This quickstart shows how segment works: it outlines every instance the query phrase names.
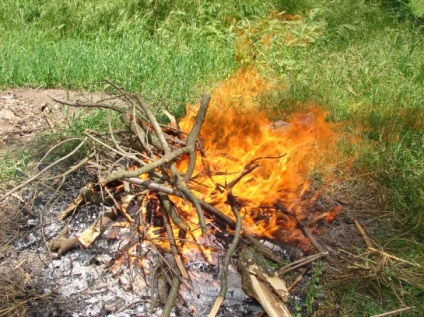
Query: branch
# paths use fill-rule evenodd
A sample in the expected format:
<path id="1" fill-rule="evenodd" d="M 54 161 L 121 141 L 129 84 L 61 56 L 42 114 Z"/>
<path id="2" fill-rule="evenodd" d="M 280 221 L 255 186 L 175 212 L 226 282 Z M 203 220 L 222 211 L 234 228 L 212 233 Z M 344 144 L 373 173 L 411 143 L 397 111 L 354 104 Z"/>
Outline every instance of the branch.
<path id="1" fill-rule="evenodd" d="M 227 284 L 227 278 L 229 265 L 233 254 L 238 244 L 242 227 L 241 217 L 239 213 L 236 200 L 230 191 L 227 197 L 228 201 L 231 206 L 232 211 L 236 218 L 236 226 L 233 240 L 230 245 L 226 253 L 224 260 L 223 267 L 221 273 L 221 287 L 220 292 L 210 313 L 208 317 L 215 317 L 224 299 L 225 299 L 228 287 Z"/>
<path id="2" fill-rule="evenodd" d="M 172 176 L 174 185 L 177 189 L 181 191 L 184 197 L 190 201 L 193 205 L 196 211 L 198 216 L 199 224 L 203 234 L 207 233 L 206 232 L 206 226 L 204 216 L 198 199 L 192 192 L 184 183 L 175 165 L 176 164 L 171 164 L 170 169 Z M 136 95 L 137 100 L 143 109 L 151 124 L 155 132 L 158 139 L 166 154 L 170 153 L 171 150 L 167 142 L 164 134 L 152 111 L 145 101 L 138 95 Z M 196 128 L 191 137 L 195 136 L 197 128 Z M 186 148 L 190 149 L 188 145 Z"/>
<path id="3" fill-rule="evenodd" d="M 197 114 L 195 119 L 194 124 L 187 138 L 187 146 L 190 147 L 189 158 L 189 162 L 188 167 L 184 176 L 184 183 L 188 183 L 191 177 L 195 167 L 196 156 L 196 152 L 195 145 L 202 126 L 205 119 L 206 114 L 210 101 L 211 97 L 207 94 L 203 94 L 200 107 Z"/>
<path id="4" fill-rule="evenodd" d="M 123 112 L 124 114 L 125 110 L 121 108 L 113 106 L 113 105 L 106 104 L 94 103 L 74 102 L 70 102 L 62 100 L 57 99 L 52 97 L 52 100 L 56 102 L 61 104 L 70 106 L 75 107 L 97 108 L 99 108 L 110 109 L 122 114 Z"/>
<path id="5" fill-rule="evenodd" d="M 167 153 L 161 158 L 150 163 L 140 168 L 134 170 L 126 171 L 117 171 L 113 172 L 106 177 L 103 181 L 106 184 L 114 181 L 120 179 L 137 177 L 138 176 L 149 172 L 158 167 L 162 165 L 173 161 L 180 156 L 188 151 L 188 147 L 184 147 L 176 150 L 172 152 Z"/>
<path id="6" fill-rule="evenodd" d="M 254 164 L 248 163 L 250 164 L 247 164 L 241 174 L 229 184 L 225 186 L 227 190 L 231 190 L 243 177 L 250 173 L 260 165 L 258 164 Z"/>
<path id="7" fill-rule="evenodd" d="M 14 188 L 5 194 L 0 200 L 0 202 L 4 201 L 7 197 L 29 184 L 35 180 L 46 171 L 55 166 L 61 162 L 67 159 L 73 155 L 86 143 L 87 139 L 87 137 L 81 140 L 83 141 L 72 151 L 70 153 L 59 159 L 54 162 L 46 167 L 34 176 Z"/>
<path id="8" fill-rule="evenodd" d="M 178 292 L 180 284 L 180 279 L 174 275 L 172 285 L 163 310 L 161 316 L 162 317 L 166 317 L 170 316 L 173 307 L 176 299 L 178 295 Z"/>

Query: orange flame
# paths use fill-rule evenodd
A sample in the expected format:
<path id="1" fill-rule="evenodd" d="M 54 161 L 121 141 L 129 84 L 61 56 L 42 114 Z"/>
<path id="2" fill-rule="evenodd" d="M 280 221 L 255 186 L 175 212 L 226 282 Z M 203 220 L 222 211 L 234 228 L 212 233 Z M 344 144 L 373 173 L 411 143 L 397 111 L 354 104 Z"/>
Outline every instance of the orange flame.
<path id="1" fill-rule="evenodd" d="M 245 166 L 254 160 L 260 166 L 240 180 L 233 189 L 233 193 L 241 204 L 240 211 L 243 218 L 243 229 L 252 234 L 283 239 L 302 239 L 300 231 L 295 230 L 296 222 L 290 215 L 295 215 L 298 220 L 304 219 L 307 213 L 307 209 L 316 196 L 308 194 L 309 182 L 306 177 L 312 170 L 322 155 L 323 148 L 334 142 L 335 134 L 326 119 L 326 113 L 315 107 L 306 113 L 293 115 L 288 123 L 282 121 L 271 122 L 260 108 L 259 101 L 262 95 L 276 88 L 251 69 L 240 72 L 220 85 L 213 94 L 207 115 L 201 131 L 205 156 L 204 160 L 197 159 L 193 180 L 189 185 L 198 197 L 213 205 L 229 216 L 233 218 L 230 206 L 226 204 L 226 194 L 219 190 L 229 184 L 241 174 Z M 188 132 L 192 126 L 198 108 L 188 104 L 186 117 L 180 122 L 181 129 Z M 181 200 L 177 203 L 187 219 L 197 219 L 191 205 Z M 185 171 L 189 160 L 183 160 L 178 163 L 180 170 Z M 275 208 L 276 202 L 284 208 Z"/>

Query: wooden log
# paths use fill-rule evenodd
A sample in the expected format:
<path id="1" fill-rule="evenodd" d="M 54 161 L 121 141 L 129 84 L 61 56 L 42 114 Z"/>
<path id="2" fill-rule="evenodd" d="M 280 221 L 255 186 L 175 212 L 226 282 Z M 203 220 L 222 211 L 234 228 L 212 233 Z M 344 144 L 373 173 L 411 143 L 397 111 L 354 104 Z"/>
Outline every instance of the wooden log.
<path id="1" fill-rule="evenodd" d="M 288 299 L 289 292 L 284 281 L 279 277 L 270 264 L 256 249 L 252 247 L 243 248 L 240 254 L 238 266 L 241 273 L 242 273 L 243 289 L 248 295 L 255 298 L 261 305 L 269 317 L 290 317 L 291 315 L 285 303 Z"/>

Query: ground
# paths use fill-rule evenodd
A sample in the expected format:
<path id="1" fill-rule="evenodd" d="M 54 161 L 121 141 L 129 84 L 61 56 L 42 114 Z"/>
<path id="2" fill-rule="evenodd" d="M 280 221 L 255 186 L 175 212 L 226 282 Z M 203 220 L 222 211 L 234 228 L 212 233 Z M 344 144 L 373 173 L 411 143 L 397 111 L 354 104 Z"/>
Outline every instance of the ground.
<path id="1" fill-rule="evenodd" d="M 59 105 L 51 99 L 72 100 L 88 101 L 101 99 L 103 95 L 99 94 L 71 91 L 60 89 L 39 89 L 17 88 L 0 91 L 0 144 L 2 147 L 1 153 L 4 153 L 12 147 L 28 147 L 31 140 L 44 131 L 53 130 L 58 129 L 71 122 L 74 113 L 74 109 Z"/>

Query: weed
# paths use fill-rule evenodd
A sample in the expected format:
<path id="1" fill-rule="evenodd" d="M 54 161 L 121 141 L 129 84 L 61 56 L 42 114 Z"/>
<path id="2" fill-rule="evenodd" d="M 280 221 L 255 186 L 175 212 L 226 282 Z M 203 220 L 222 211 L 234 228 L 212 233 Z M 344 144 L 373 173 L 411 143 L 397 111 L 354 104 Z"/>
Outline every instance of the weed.
<path id="1" fill-rule="evenodd" d="M 322 273 L 322 264 L 319 260 L 316 264 L 312 274 L 311 283 L 311 284 L 308 291 L 307 296 L 305 301 L 306 311 L 308 314 L 312 314 L 315 310 L 314 303 L 316 299 L 317 293 L 320 286 L 320 277 Z"/>

